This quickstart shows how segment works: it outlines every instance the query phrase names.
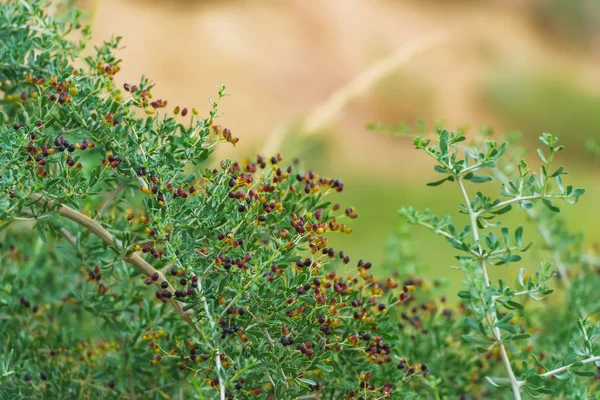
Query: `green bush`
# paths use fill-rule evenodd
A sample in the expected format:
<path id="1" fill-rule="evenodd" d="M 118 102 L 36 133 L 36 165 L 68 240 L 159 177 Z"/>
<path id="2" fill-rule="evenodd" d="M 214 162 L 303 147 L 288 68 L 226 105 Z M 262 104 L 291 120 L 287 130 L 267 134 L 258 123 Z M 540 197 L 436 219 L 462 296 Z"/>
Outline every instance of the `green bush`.
<path id="1" fill-rule="evenodd" d="M 166 100 L 153 98 L 151 81 L 115 84 L 121 61 L 114 55 L 119 39 L 105 43 L 86 57 L 82 56 L 90 29 L 80 27 L 76 10 L 59 19 L 47 16 L 38 1 L 8 0 L 0 5 L 0 110 L 0 398 L 59 399 L 226 399 L 267 398 L 271 399 L 492 398 L 547 395 L 557 397 L 594 398 L 594 364 L 600 365 L 599 327 L 591 322 L 600 305 L 594 298 L 599 279 L 593 268 L 594 258 L 581 251 L 581 236 L 567 231 L 557 214 L 559 201 L 575 203 L 584 192 L 562 183 L 565 170 L 552 164 L 560 149 L 554 137 L 544 133 L 541 173 L 533 173 L 524 162 L 515 162 L 516 146 L 482 137 L 463 149 L 464 134 L 439 130 L 435 143 L 425 137 L 414 140 L 417 148 L 434 158 L 442 179 L 429 185 L 457 184 L 469 222 L 463 229 L 426 211 L 402 208 L 400 214 L 408 223 L 422 225 L 443 237 L 457 251 L 457 264 L 466 277 L 458 306 L 446 299 L 439 281 L 423 279 L 404 230 L 391 250 L 387 262 L 399 272 L 393 277 L 380 277 L 369 262 L 327 244 L 329 235 L 352 233 L 347 221 L 357 217 L 356 210 L 332 203 L 345 184 L 284 160 L 279 154 L 239 161 L 210 159 L 216 144 L 238 142 L 230 130 L 217 124 L 219 101 L 227 94 L 221 85 L 207 117 L 200 117 L 195 108 L 169 107 Z M 518 262 L 530 246 L 521 227 L 509 229 L 502 224 L 502 215 L 520 206 L 538 228 L 551 262 L 541 261 L 538 272 L 521 269 L 516 284 L 489 281 L 486 270 Z M 500 198 L 467 194 L 468 186 L 492 181 L 503 183 Z M 558 275 L 564 304 L 546 302 Z M 82 37 L 77 44 L 66 37 Z"/>

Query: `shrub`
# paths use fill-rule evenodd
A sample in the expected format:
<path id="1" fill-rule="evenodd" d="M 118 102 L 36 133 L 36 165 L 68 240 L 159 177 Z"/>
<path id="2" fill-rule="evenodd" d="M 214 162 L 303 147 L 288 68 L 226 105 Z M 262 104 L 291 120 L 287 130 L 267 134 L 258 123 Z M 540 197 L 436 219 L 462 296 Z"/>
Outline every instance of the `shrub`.
<path id="1" fill-rule="evenodd" d="M 226 94 L 222 85 L 205 118 L 195 108 L 173 107 L 154 97 L 150 80 L 116 85 L 121 61 L 114 55 L 120 39 L 108 41 L 84 58 L 89 29 L 80 27 L 76 10 L 62 19 L 49 17 L 39 2 L 8 0 L 0 8 L 0 88 L 4 94 L 0 115 L 0 228 L 3 239 L 0 255 L 0 398 L 208 398 L 341 399 L 499 397 L 519 394 L 592 397 L 582 378 L 596 375 L 589 367 L 599 359 L 598 328 L 588 317 L 599 311 L 597 301 L 588 301 L 598 284 L 588 256 L 583 268 L 580 236 L 567 232 L 562 221 L 551 213 L 558 211 L 557 200 L 575 203 L 584 192 L 562 184 L 563 169 L 552 167 L 554 155 L 561 149 L 552 135 L 543 134 L 542 172 L 534 175 L 524 162 L 502 164 L 511 145 L 487 140 L 459 152 L 465 135 L 439 130 L 437 142 L 416 138 L 415 146 L 434 158 L 444 179 L 430 184 L 457 183 L 465 201 L 461 208 L 470 223 L 462 229 L 427 212 L 403 208 L 401 214 L 409 223 L 423 225 L 445 238 L 460 254 L 457 259 L 467 278 L 459 306 L 449 305 L 440 282 L 423 279 L 408 249 L 406 232 L 390 253 L 388 264 L 399 271 L 392 277 L 380 277 L 370 263 L 327 244 L 329 235 L 352 233 L 346 221 L 357 218 L 357 212 L 329 201 L 345 184 L 284 160 L 279 154 L 239 161 L 211 159 L 216 144 L 238 142 L 230 130 L 217 124 L 219 103 Z M 527 247 L 521 226 L 511 231 L 495 220 L 519 204 L 537 224 L 565 288 L 565 308 L 548 303 L 525 310 L 522 303 L 547 297 L 555 274 L 550 263 L 543 261 L 537 274 L 520 270 L 518 290 L 503 281 L 493 285 L 486 269 L 519 261 Z M 480 184 L 494 179 L 503 182 L 502 198 L 467 195 L 465 183 Z M 541 203 L 549 212 L 534 212 L 534 203 Z M 569 323 L 579 313 L 578 325 Z"/>
<path id="2" fill-rule="evenodd" d="M 556 273 L 549 262 L 542 262 L 536 274 L 528 274 L 524 267 L 519 270 L 517 288 L 511 288 L 507 282 L 500 280 L 497 285 L 489 279 L 488 267 L 518 262 L 522 259 L 520 253 L 527 251 L 532 245 L 523 241 L 523 227 L 519 226 L 513 231 L 497 219 L 512 211 L 516 204 L 535 218 L 534 201 L 540 202 L 551 212 L 560 212 L 556 202 L 561 200 L 574 205 L 586 191 L 564 185 L 562 176 L 567 174 L 563 167 L 556 168 L 553 164 L 555 154 L 564 148 L 557 144 L 558 138 L 546 133 L 539 138 L 547 150 L 537 150 L 542 163 L 539 174 L 532 171 L 524 160 L 513 167 L 515 178 L 509 179 L 498 165 L 508 146 L 508 141 L 500 144 L 486 138 L 482 147 L 466 148 L 462 159 L 457 145 L 465 140 L 466 136 L 442 130 L 438 133 L 439 141 L 431 146 L 430 140 L 418 138 L 414 142 L 416 147 L 436 160 L 435 171 L 444 175 L 443 179 L 429 183 L 428 186 L 438 186 L 447 182 L 455 182 L 464 200 L 460 211 L 468 217 L 469 222 L 461 231 L 453 225 L 449 217 L 439 218 L 427 212 L 420 213 L 410 208 L 404 208 L 399 211 L 410 223 L 422 225 L 447 239 L 448 243 L 461 253 L 457 258 L 466 277 L 467 289 L 459 292 L 458 296 L 464 300 L 470 311 L 464 322 L 474 334 L 462 335 L 463 340 L 477 346 L 478 353 L 496 353 L 504 366 L 515 399 L 520 399 L 523 391 L 534 397 L 556 392 L 545 384 L 545 377 L 567 378 L 573 373 L 587 376 L 590 372 L 575 369 L 589 363 L 600 363 L 597 340 L 600 330 L 585 319 L 576 322 L 582 336 L 582 344 L 573 344 L 573 353 L 565 360 L 552 360 L 549 368 L 532 354 L 536 365 L 530 368 L 527 361 L 523 361 L 519 378 L 515 372 L 516 367 L 508 354 L 519 354 L 518 342 L 529 339 L 528 324 L 521 319 L 525 308 L 518 300 L 523 296 L 538 302 L 551 293 L 549 281 Z M 473 198 L 467 192 L 466 183 L 479 184 L 492 181 L 494 177 L 502 182 L 501 198 L 489 197 L 478 191 Z M 568 278 L 561 262 L 557 260 L 558 274 L 567 287 Z M 486 377 L 492 385 L 499 386 L 506 380 Z"/>
<path id="3" fill-rule="evenodd" d="M 342 219 L 356 219 L 356 211 L 334 205 L 324 197 L 343 190 L 343 183 L 285 162 L 280 155 L 241 161 L 223 160 L 216 169 L 207 168 L 207 160 L 218 142 L 238 142 L 229 129 L 216 125 L 218 103 L 226 92 L 221 86 L 207 118 L 201 118 L 195 109 L 176 107 L 167 112 L 167 100 L 153 98 L 152 85 L 148 79 L 118 87 L 114 79 L 121 66 L 114 54 L 119 39 L 105 43 L 81 62 L 82 44 L 71 43 L 64 36 L 80 28 L 76 16 L 65 23 L 47 17 L 37 2 L 10 1 L 3 5 L 1 25 L 4 36 L 0 77 L 4 93 L 1 138 L 0 217 L 3 229 L 11 228 L 3 253 L 2 314 L 11 316 L 0 330 L 4 368 L 3 384 L 26 396 L 65 398 L 82 391 L 91 397 L 143 397 L 183 393 L 187 396 L 242 398 L 266 397 L 289 398 L 323 390 L 335 399 L 343 392 L 391 394 L 406 373 L 398 369 L 397 338 L 387 308 L 396 282 L 378 283 L 370 272 L 371 264 L 329 247 L 325 232 L 352 232 Z M 411 359 L 403 361 L 412 376 L 428 374 L 427 366 Z M 336 275 L 332 264 L 344 264 L 347 274 Z M 37 230 L 39 238 L 29 236 L 31 229 Z"/>

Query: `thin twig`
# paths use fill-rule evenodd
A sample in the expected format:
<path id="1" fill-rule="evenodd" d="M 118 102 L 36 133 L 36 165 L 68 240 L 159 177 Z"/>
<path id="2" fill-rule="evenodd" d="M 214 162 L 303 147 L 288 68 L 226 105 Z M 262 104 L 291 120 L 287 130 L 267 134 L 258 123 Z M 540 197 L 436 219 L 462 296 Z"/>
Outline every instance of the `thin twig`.
<path id="1" fill-rule="evenodd" d="M 272 348 L 274 348 L 275 344 L 268 331 L 266 328 L 262 328 L 263 333 L 264 333 L 266 338 Z M 288 379 L 284 372 L 282 368 L 280 368 L 280 370 L 284 379 L 284 383 L 287 389 L 288 387 L 289 389 Z M 272 379 L 271 381 L 272 383 L 274 388 L 275 388 L 275 384 Z"/>
<path id="2" fill-rule="evenodd" d="M 477 214 L 472 210 L 470 198 L 467 193 L 462 178 L 457 176 L 457 182 L 464 199 L 465 204 L 470 220 L 473 238 L 479 251 L 479 263 L 483 274 L 485 287 L 490 287 L 490 283 L 483 255 L 483 251 L 480 242 L 479 232 L 477 224 Z M 495 324 L 497 319 L 495 313 L 490 313 L 489 318 L 486 313 L 486 318 L 494 335 L 496 342 L 499 347 L 500 354 L 509 378 L 510 380 L 515 400 L 521 400 L 520 390 L 520 386 L 515 376 L 503 342 L 500 330 Z M 489 319 L 491 316 L 491 322 Z"/>
<path id="3" fill-rule="evenodd" d="M 220 358 L 220 352 L 217 346 L 216 351 L 215 360 L 217 376 L 219 381 L 220 393 L 220 400 L 226 400 L 225 385 L 222 374 L 222 366 Z M 202 284 L 202 280 L 198 276 L 198 282 L 197 291 L 201 297 L 205 312 L 206 316 L 213 331 L 216 329 L 216 324 L 210 312 L 210 309 L 206 297 L 203 292 Z"/>
<path id="4" fill-rule="evenodd" d="M 77 248 L 77 240 L 74 235 L 70 233 L 67 229 L 63 228 L 60 228 L 60 232 L 71 245 L 75 248 Z"/>
<path id="5" fill-rule="evenodd" d="M 262 328 L 263 333 L 264 333 L 267 340 L 272 348 L 274 348 L 274 342 L 267 330 L 266 328 Z"/>
<path id="6" fill-rule="evenodd" d="M 547 372 L 539 376 L 545 377 L 549 377 L 567 370 L 576 364 L 585 364 L 593 362 L 600 361 L 600 356 L 593 356 L 584 360 L 561 367 L 558 368 Z"/>
<path id="7" fill-rule="evenodd" d="M 545 377 L 550 377 L 568 370 L 576 364 L 579 365 L 600 361 L 600 356 L 591 356 L 584 360 L 575 362 L 546 372 L 538 376 Z M 522 387 L 525 383 L 525 381 L 518 381 L 518 385 Z"/>

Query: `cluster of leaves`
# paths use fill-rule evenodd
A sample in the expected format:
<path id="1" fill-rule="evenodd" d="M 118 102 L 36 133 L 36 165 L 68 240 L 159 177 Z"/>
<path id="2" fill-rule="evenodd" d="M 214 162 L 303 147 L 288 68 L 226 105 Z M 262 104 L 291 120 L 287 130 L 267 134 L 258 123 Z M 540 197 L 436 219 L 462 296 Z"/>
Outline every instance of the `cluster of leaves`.
<path id="1" fill-rule="evenodd" d="M 597 311 L 586 312 L 587 307 L 581 305 L 574 316 L 571 306 L 561 309 L 566 327 L 576 326 L 583 339 L 583 345 L 572 343 L 570 353 L 564 350 L 564 339 L 578 337 L 572 328 L 565 329 L 569 336 L 531 335 L 536 332 L 532 325 L 536 320 L 545 320 L 537 307 L 525 311 L 524 304 L 529 300 L 540 301 L 553 292 L 550 279 L 558 273 L 573 302 L 585 303 L 587 299 L 580 289 L 574 293 L 569 280 L 569 268 L 582 263 L 581 250 L 581 235 L 569 233 L 561 219 L 556 215 L 560 210 L 556 204 L 558 198 L 573 205 L 585 191 L 564 185 L 562 177 L 567 172 L 561 167 L 554 169 L 552 164 L 555 154 L 563 149 L 554 137 L 546 133 L 540 137 L 541 143 L 547 147 L 547 151 L 537 150 L 542 163 L 539 174 L 532 172 L 525 162 L 507 163 L 503 159 L 510 143 L 506 142 L 499 144 L 486 137 L 478 147 L 464 148 L 464 158 L 458 144 L 467 139 L 463 134 L 439 130 L 437 142 L 433 145 L 429 139 L 416 138 L 415 146 L 436 160 L 435 171 L 446 176 L 429 184 L 437 187 L 446 182 L 456 183 L 464 201 L 459 211 L 467 216 L 470 223 L 459 229 L 452 223 L 450 217 L 440 218 L 427 211 L 419 212 L 406 206 L 399 212 L 409 223 L 421 225 L 444 237 L 452 247 L 460 251 L 458 268 L 465 272 L 467 289 L 457 293 L 471 311 L 464 321 L 472 332 L 462 336 L 463 340 L 476 346 L 476 350 L 483 354 L 499 354 L 506 378 L 487 378 L 493 386 L 511 386 L 514 398 L 521 398 L 522 391 L 536 398 L 545 394 L 590 396 L 575 386 L 573 376 L 597 376 L 597 372 L 586 368 L 587 364 L 600 366 L 597 338 L 598 325 L 594 325 L 587 317 Z M 523 242 L 523 226 L 516 228 L 513 235 L 499 217 L 511 211 L 517 203 L 535 224 L 544 243 L 542 250 L 551 252 L 554 265 L 544 260 L 534 276 L 521 267 L 517 280 L 518 286 L 514 289 L 502 279 L 495 285 L 488 276 L 488 267 L 522 261 L 522 254 L 532 246 Z M 491 198 L 478 191 L 471 199 L 464 181 L 478 184 L 499 180 L 502 184 L 501 197 Z M 541 354 L 551 361 L 544 363 L 532 353 L 539 341 L 541 345 Z M 591 289 L 595 280 L 589 278 L 589 274 L 581 274 L 577 284 L 587 283 Z M 520 365 L 513 359 L 524 351 L 527 355 Z M 553 384 L 554 379 L 569 381 L 569 386 Z M 546 210 L 535 211 L 535 202 L 540 202 Z M 542 328 L 553 329 L 557 322 L 554 320 Z M 550 341 L 554 341 L 552 346 L 545 347 Z M 574 321 L 578 313 L 582 319 Z M 548 352 L 556 353 L 549 357 Z"/>

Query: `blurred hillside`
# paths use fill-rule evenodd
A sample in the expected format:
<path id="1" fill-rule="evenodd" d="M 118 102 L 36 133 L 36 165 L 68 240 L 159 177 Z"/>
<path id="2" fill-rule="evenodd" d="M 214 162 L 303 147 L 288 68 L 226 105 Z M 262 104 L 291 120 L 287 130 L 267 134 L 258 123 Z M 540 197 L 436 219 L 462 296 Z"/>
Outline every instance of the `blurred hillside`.
<path id="1" fill-rule="evenodd" d="M 364 129 L 369 122 L 395 124 L 423 119 L 431 126 L 441 120 L 451 129 L 468 123 L 475 127 L 489 125 L 499 132 L 520 129 L 529 148 L 535 145 L 538 136 L 545 130 L 560 136 L 567 149 L 558 161 L 566 164 L 576 178 L 574 182 L 589 189 L 581 204 L 567 211 L 574 227 L 584 227 L 592 237 L 600 238 L 600 229 L 588 213 L 600 200 L 599 167 L 583 149 L 587 138 L 600 138 L 600 2 L 592 0 L 506 1 L 369 1 L 365 0 L 241 1 L 212 1 L 88 0 L 82 3 L 88 14 L 97 43 L 113 34 L 125 37 L 121 81 L 135 82 L 143 72 L 158 83 L 155 94 L 175 105 L 208 109 L 207 97 L 215 94 L 217 83 L 227 83 L 231 96 L 224 101 L 221 122 L 242 139 L 238 149 L 222 149 L 222 156 L 242 157 L 256 153 L 276 132 L 291 131 L 292 145 L 281 149 L 287 157 L 298 156 L 325 174 L 340 177 L 347 183 L 342 199 L 343 206 L 356 205 L 360 215 L 352 237 L 331 239 L 344 246 L 351 255 L 382 261 L 386 239 L 397 225 L 396 210 L 402 203 L 435 210 L 441 214 L 454 212 L 459 196 L 452 188 L 427 188 L 423 183 L 433 175 L 431 162 L 412 150 L 411 138 L 390 136 Z M 408 43 L 435 31 L 448 36 L 442 43 L 426 50 L 373 85 L 341 110 L 332 125 L 320 129 L 308 142 L 300 140 L 302 121 L 321 103 L 369 67 Z M 452 252 L 427 232 L 415 231 L 417 250 L 438 249 L 426 252 L 424 259 L 436 274 L 452 276 L 447 268 L 452 262 Z"/>

